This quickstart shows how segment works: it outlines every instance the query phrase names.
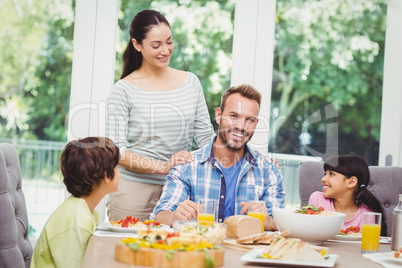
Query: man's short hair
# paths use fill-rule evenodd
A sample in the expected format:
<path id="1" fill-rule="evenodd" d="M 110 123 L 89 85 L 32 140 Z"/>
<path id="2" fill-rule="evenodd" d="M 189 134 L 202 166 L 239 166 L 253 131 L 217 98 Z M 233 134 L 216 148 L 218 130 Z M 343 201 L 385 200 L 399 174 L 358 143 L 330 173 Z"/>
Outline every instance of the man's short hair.
<path id="1" fill-rule="evenodd" d="M 260 108 L 261 102 L 261 95 L 255 88 L 250 85 L 246 84 L 242 84 L 240 85 L 231 87 L 222 95 L 221 102 L 221 111 L 223 112 L 227 98 L 231 95 L 237 93 L 241 94 L 242 96 L 252 100 L 258 101 L 257 102 Z"/>
<path id="2" fill-rule="evenodd" d="M 77 197 L 88 196 L 92 191 L 94 186 L 100 185 L 104 178 L 107 177 L 113 179 L 115 175 L 114 169 L 118 164 L 120 157 L 119 149 L 110 139 L 103 137 L 88 137 L 83 139 L 73 140 L 66 145 L 60 157 L 60 166 L 64 179 L 63 181 L 67 189 L 73 196 Z"/>

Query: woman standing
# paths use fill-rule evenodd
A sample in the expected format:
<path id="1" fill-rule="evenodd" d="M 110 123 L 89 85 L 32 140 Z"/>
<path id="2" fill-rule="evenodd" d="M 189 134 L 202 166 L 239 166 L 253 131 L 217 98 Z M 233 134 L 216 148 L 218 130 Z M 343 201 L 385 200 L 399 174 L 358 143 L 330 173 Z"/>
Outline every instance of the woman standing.
<path id="1" fill-rule="evenodd" d="M 123 55 L 124 64 L 121 79 L 114 86 L 107 100 L 108 124 L 107 130 L 109 138 L 114 141 L 122 153 L 119 165 L 121 176 L 118 191 L 110 195 L 107 203 L 109 220 L 125 219 L 127 215 L 137 217 L 142 221 L 148 218 L 161 194 L 162 189 L 166 176 L 174 165 L 192 161 L 192 155 L 188 152 L 191 148 L 193 136 L 200 147 L 204 146 L 214 134 L 204 97 L 201 85 L 197 76 L 192 73 L 178 70 L 168 67 L 174 47 L 170 25 L 162 14 L 154 10 L 143 10 L 134 17 L 130 26 L 130 40 Z"/>

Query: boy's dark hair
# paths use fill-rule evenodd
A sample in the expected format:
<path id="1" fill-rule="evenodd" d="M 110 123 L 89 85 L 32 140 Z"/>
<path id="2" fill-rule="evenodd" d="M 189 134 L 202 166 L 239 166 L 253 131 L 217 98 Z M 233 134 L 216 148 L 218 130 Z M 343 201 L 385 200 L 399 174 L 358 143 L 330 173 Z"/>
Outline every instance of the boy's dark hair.
<path id="1" fill-rule="evenodd" d="M 102 137 L 88 137 L 83 139 L 73 140 L 66 145 L 61 155 L 60 162 L 61 171 L 63 175 L 64 179 L 63 181 L 67 189 L 73 196 L 77 197 L 88 196 L 92 191 L 94 186 L 99 185 L 105 177 L 113 179 L 115 175 L 114 169 L 118 164 L 120 157 L 119 149 L 110 139 Z"/>
<path id="2" fill-rule="evenodd" d="M 379 200 L 367 189 L 370 181 L 370 172 L 366 161 L 362 158 L 356 155 L 338 155 L 330 158 L 325 161 L 324 166 L 324 171 L 330 170 L 341 174 L 348 178 L 355 176 L 358 180 L 358 190 L 354 198 L 357 205 L 359 206 L 363 204 L 372 211 L 382 213 L 382 219 L 381 234 L 386 235 L 387 231 L 387 227 L 385 219 L 385 215 Z"/>

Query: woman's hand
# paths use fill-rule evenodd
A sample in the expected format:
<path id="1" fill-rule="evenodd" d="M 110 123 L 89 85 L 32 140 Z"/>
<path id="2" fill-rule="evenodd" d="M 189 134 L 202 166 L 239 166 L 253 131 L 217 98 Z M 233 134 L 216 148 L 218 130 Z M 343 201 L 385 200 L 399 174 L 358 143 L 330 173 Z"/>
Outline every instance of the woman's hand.
<path id="1" fill-rule="evenodd" d="M 185 151 L 181 151 L 172 155 L 170 158 L 167 162 L 163 163 L 163 167 L 165 171 L 164 174 L 169 174 L 170 170 L 176 165 L 180 165 L 185 163 L 186 162 L 190 163 L 191 162 L 194 160 L 194 156 L 189 152 Z"/>

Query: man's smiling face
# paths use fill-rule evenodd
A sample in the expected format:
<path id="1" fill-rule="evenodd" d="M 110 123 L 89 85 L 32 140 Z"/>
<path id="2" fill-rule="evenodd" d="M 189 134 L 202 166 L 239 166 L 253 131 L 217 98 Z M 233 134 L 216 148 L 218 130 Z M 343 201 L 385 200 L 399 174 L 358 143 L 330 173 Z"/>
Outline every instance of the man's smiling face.
<path id="1" fill-rule="evenodd" d="M 252 138 L 258 121 L 259 107 L 257 101 L 246 98 L 239 93 L 236 93 L 229 96 L 226 101 L 223 112 L 220 107 L 216 109 L 216 120 L 219 126 L 217 142 L 218 144 L 222 144 L 227 148 L 234 151 L 242 150 L 247 142 Z"/>

